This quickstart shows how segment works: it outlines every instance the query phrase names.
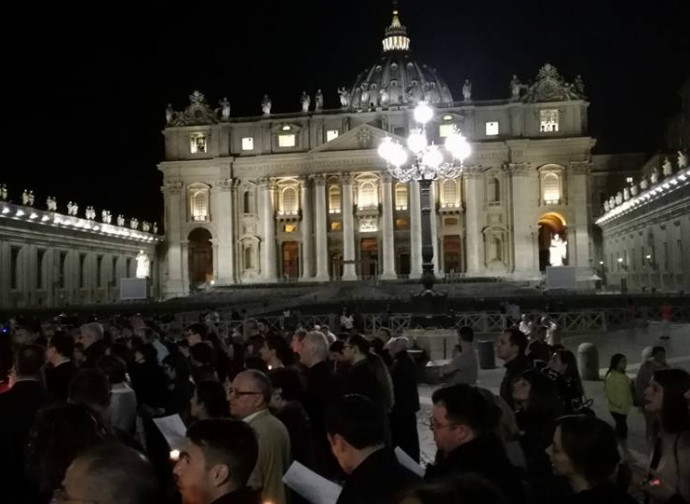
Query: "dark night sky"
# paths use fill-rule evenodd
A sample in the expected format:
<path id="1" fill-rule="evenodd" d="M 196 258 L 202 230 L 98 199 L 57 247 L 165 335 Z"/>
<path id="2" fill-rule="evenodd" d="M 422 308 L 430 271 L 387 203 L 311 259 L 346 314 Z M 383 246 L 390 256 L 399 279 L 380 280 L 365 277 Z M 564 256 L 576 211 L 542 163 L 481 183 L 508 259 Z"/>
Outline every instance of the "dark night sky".
<path id="1" fill-rule="evenodd" d="M 183 108 L 192 89 L 199 88 L 214 106 L 221 97 L 228 96 L 235 115 L 257 115 L 262 94 L 271 94 L 274 112 L 298 111 L 300 91 L 323 88 L 327 107 L 337 106 L 337 86 L 351 85 L 358 73 L 379 58 L 383 29 L 391 21 L 389 0 L 335 2 L 326 0 L 190 2 L 60 2 L 48 6 L 16 1 L 5 8 L 4 65 L 6 135 L 0 167 L 0 182 L 7 182 L 13 199 L 18 200 L 24 187 L 33 188 L 41 207 L 47 194 L 55 194 L 62 208 L 69 199 L 129 216 L 162 221 L 161 177 L 155 165 L 162 159 L 162 134 L 165 104 L 171 101 L 177 110 Z M 612 0 L 570 2 L 498 0 L 469 2 L 457 0 L 403 0 L 400 8 L 417 60 L 437 68 L 457 98 L 464 78 L 472 79 L 475 99 L 505 98 L 512 72 L 525 81 L 533 79 L 544 62 L 555 64 L 568 81 L 582 73 L 590 101 L 590 134 L 599 140 L 596 152 L 654 151 L 665 119 L 678 105 L 677 90 L 690 73 L 690 36 L 686 0 L 635 2 Z"/>

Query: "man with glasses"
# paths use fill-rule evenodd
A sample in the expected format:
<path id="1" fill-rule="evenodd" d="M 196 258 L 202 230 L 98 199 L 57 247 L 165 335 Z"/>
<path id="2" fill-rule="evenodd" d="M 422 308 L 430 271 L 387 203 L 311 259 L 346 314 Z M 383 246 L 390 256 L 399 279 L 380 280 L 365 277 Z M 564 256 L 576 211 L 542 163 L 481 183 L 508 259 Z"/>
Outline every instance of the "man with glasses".
<path id="1" fill-rule="evenodd" d="M 282 478 L 290 463 L 290 455 L 291 451 L 289 437 L 286 427 L 269 412 L 268 408 L 272 394 L 271 382 L 265 374 L 256 370 L 247 370 L 237 375 L 227 391 L 232 416 L 247 423 L 254 429 L 258 442 L 258 457 L 256 466 L 249 479 L 248 485 L 252 488 L 261 490 L 263 501 L 275 504 L 286 504 L 286 494 Z"/>
<path id="2" fill-rule="evenodd" d="M 494 405 L 490 404 L 476 388 L 465 384 L 458 384 L 437 389 L 432 396 L 433 407 L 430 425 L 438 450 L 435 463 L 427 468 L 424 480 L 431 481 L 445 480 L 454 475 L 477 473 L 501 489 L 513 504 L 523 504 L 526 498 L 522 480 L 518 469 L 512 465 L 507 456 L 503 444 L 493 434 L 500 417 L 500 412 Z"/>

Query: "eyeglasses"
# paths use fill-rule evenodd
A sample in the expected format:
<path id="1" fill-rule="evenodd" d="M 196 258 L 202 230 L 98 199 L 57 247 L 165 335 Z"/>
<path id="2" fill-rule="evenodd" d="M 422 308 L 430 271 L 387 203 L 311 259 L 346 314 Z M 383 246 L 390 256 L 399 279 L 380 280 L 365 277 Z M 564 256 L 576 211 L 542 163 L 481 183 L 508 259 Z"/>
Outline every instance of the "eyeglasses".
<path id="1" fill-rule="evenodd" d="M 248 391 L 242 391 L 236 390 L 231 387 L 227 388 L 227 393 L 230 395 L 240 396 L 251 395 L 261 395 L 261 393 L 260 392 Z"/>
<path id="2" fill-rule="evenodd" d="M 451 428 L 456 426 L 457 425 L 453 423 L 443 424 L 438 424 L 433 417 L 429 417 L 428 422 L 428 426 L 432 431 L 447 428 Z"/>

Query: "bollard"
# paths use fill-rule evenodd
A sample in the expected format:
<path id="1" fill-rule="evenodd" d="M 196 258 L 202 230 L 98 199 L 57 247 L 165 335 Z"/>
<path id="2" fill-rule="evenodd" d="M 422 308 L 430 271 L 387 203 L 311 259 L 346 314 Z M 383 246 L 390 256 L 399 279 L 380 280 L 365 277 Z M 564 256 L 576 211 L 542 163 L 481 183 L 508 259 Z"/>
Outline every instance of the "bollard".
<path id="1" fill-rule="evenodd" d="M 480 369 L 495 369 L 494 346 L 494 340 L 479 340 L 478 343 L 478 358 Z"/>
<path id="2" fill-rule="evenodd" d="M 595 345 L 591 343 L 581 343 L 578 348 L 578 370 L 583 381 L 597 381 L 600 379 L 599 372 L 599 366 L 598 351 Z"/>
<path id="3" fill-rule="evenodd" d="M 641 353 L 641 364 L 643 364 L 651 357 L 652 353 L 653 346 L 648 346 L 643 349 Z"/>

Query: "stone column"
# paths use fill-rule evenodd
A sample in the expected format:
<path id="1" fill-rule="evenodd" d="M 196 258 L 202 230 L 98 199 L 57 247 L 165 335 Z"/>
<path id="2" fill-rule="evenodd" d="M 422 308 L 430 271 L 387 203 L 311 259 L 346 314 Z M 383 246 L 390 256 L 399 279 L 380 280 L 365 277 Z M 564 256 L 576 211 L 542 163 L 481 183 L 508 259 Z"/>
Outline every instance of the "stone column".
<path id="1" fill-rule="evenodd" d="M 311 280 L 313 276 L 313 259 L 312 255 L 313 245 L 312 222 L 312 217 L 313 207 L 309 196 L 310 188 L 309 179 L 303 176 L 300 180 L 300 198 L 301 220 L 301 246 L 302 280 Z"/>
<path id="2" fill-rule="evenodd" d="M 511 176 L 513 235 L 514 276 L 518 279 L 532 279 L 540 277 L 539 270 L 534 268 L 535 262 L 535 251 L 534 242 L 537 238 L 534 231 L 538 216 L 534 215 L 533 206 L 528 203 L 539 201 L 539 186 L 536 171 L 532 170 L 530 163 L 510 163 L 509 168 Z"/>
<path id="3" fill-rule="evenodd" d="M 354 228 L 353 215 L 353 206 L 352 179 L 350 174 L 344 174 L 342 178 L 342 216 L 343 238 L 343 259 L 344 263 L 342 281 L 357 281 L 357 276 L 354 262 L 355 258 Z"/>
<path id="4" fill-rule="evenodd" d="M 383 209 L 382 222 L 383 254 L 383 270 L 381 276 L 381 280 L 393 280 L 398 278 L 395 269 L 395 248 L 394 244 L 393 209 L 392 179 L 389 174 L 385 173 L 382 175 L 383 191 L 383 200 L 382 205 Z"/>
<path id="5" fill-rule="evenodd" d="M 436 278 L 442 276 L 440 271 L 440 257 L 439 250 L 438 229 L 437 202 L 437 184 L 433 181 L 430 186 L 430 225 L 432 245 L 433 247 L 434 264 L 433 271 Z"/>
<path id="6" fill-rule="evenodd" d="M 164 298 L 171 298 L 188 294 L 188 289 L 185 289 L 184 278 L 186 278 L 188 267 L 182 256 L 182 240 L 187 238 L 181 235 L 181 230 L 186 220 L 186 208 L 182 192 L 184 184 L 180 181 L 165 181 L 163 188 L 166 210 L 165 230 L 167 245 L 167 278 L 164 288 L 165 292 Z"/>
<path id="7" fill-rule="evenodd" d="M 581 268 L 581 276 L 585 276 L 585 271 L 589 274 L 591 268 L 589 242 L 589 228 L 590 222 L 588 218 L 589 213 L 588 195 L 589 191 L 588 182 L 589 173 L 591 162 L 571 162 L 568 170 L 568 174 L 563 182 L 568 196 L 567 205 L 574 210 L 571 214 L 575 216 L 574 223 L 568 222 L 567 237 L 568 245 L 567 249 L 568 265 Z M 560 176 L 565 177 L 565 173 Z"/>
<path id="8" fill-rule="evenodd" d="M 273 203 L 274 191 L 274 185 L 270 179 L 264 178 L 259 181 L 260 188 L 261 208 L 261 213 L 260 218 L 262 222 L 263 234 L 263 238 L 261 259 L 262 277 L 265 282 L 275 282 L 277 277 L 275 226 L 275 215 Z"/>
<path id="9" fill-rule="evenodd" d="M 480 217 L 482 214 L 481 206 L 483 201 L 484 189 L 484 182 L 481 173 L 481 169 L 474 167 L 467 167 L 465 170 L 465 224 L 466 234 L 465 239 L 466 249 L 467 275 L 477 275 L 483 272 L 484 268 L 483 251 L 483 241 Z"/>
<path id="10" fill-rule="evenodd" d="M 408 186 L 410 205 L 410 279 L 416 279 L 421 278 L 422 272 L 422 263 L 421 250 L 422 246 L 421 239 L 422 234 L 421 225 L 420 190 L 418 181 L 410 181 Z"/>
<path id="11" fill-rule="evenodd" d="M 326 177 L 323 175 L 314 175 L 313 178 L 314 199 L 315 203 L 315 225 L 316 259 L 316 275 L 314 279 L 317 281 L 329 281 L 328 267 L 327 216 L 328 211 L 326 201 Z"/>
<path id="12" fill-rule="evenodd" d="M 182 274 L 181 285 L 182 295 L 188 295 L 190 292 L 189 267 L 189 241 L 187 240 L 180 241 L 181 257 Z M 121 260 L 125 261 L 124 265 L 127 261 L 124 258 Z M 123 275 L 123 277 L 126 277 L 126 271 Z"/>
<path id="13" fill-rule="evenodd" d="M 214 273 L 216 285 L 229 285 L 234 284 L 234 275 L 233 214 L 232 207 L 233 209 L 232 189 L 233 183 L 232 179 L 217 180 L 212 197 L 213 205 L 212 220 L 217 224 L 216 228 L 217 232 L 214 242 Z"/>

